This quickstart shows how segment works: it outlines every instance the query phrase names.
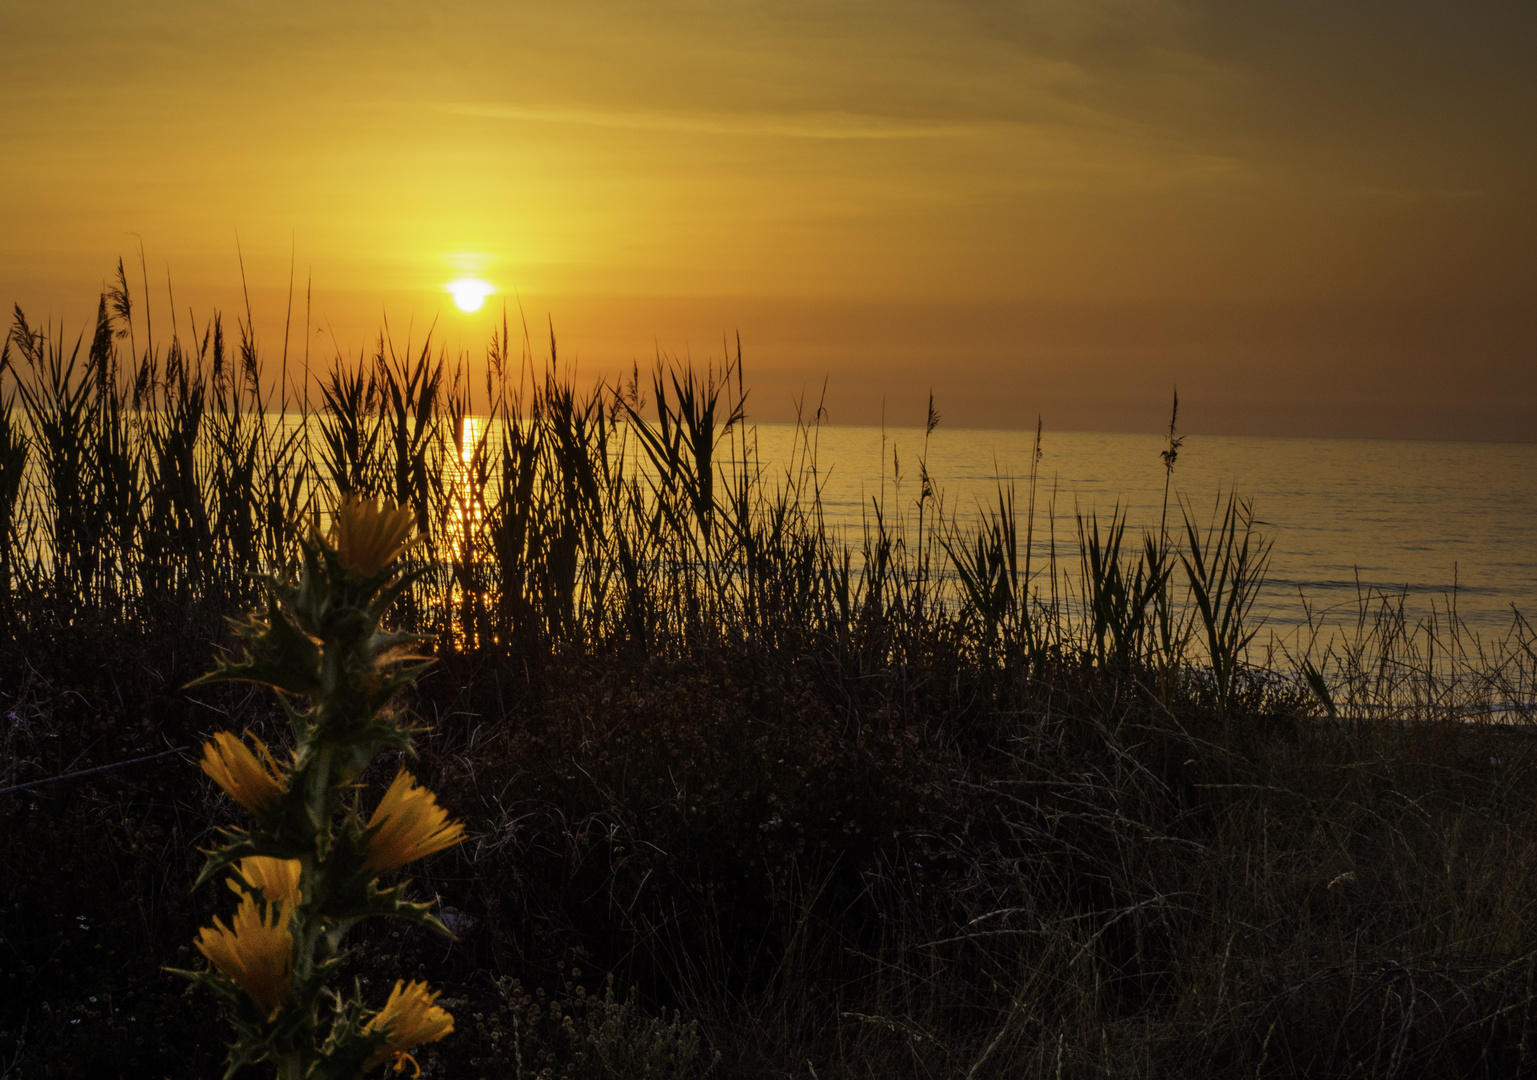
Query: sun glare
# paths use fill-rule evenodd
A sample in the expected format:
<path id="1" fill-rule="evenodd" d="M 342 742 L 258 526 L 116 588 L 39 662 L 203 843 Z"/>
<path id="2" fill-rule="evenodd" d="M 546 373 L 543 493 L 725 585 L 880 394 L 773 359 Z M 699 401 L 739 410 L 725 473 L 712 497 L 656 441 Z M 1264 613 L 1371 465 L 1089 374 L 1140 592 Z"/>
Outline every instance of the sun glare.
<path id="1" fill-rule="evenodd" d="M 475 312 L 481 308 L 487 296 L 495 291 L 492 285 L 480 278 L 461 278 L 447 284 L 445 288 L 453 297 L 455 305 L 463 312 Z"/>

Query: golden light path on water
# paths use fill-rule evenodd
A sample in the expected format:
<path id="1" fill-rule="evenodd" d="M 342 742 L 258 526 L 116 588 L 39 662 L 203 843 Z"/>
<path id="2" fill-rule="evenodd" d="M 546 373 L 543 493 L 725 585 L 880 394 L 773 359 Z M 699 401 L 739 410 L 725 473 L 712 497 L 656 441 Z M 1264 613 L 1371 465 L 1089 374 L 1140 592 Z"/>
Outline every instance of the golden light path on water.
<path id="1" fill-rule="evenodd" d="M 451 539 L 453 560 L 461 566 L 473 561 L 478 554 L 469 547 L 484 521 L 484 499 L 477 497 L 477 489 L 483 486 L 488 460 L 495 452 L 495 446 L 488 437 L 487 422 L 484 417 L 466 416 L 461 419 L 454 454 L 450 460 L 455 466 L 447 476 L 446 505 L 449 519 L 442 533 Z M 451 587 L 451 600 L 457 609 L 470 599 L 464 580 L 456 575 Z"/>

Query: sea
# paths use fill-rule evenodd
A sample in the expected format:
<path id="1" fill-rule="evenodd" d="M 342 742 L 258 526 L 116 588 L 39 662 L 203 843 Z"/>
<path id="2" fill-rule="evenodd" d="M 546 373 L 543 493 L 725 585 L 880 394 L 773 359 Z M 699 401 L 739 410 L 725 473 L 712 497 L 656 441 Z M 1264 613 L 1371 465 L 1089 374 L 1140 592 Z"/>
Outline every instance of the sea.
<path id="1" fill-rule="evenodd" d="M 1400 604 L 1411 620 L 1451 616 L 1483 637 L 1508 634 L 1517 616 L 1537 615 L 1537 444 L 1190 435 L 1183 438 L 1170 470 L 1164 461 L 1167 435 L 1046 431 L 1039 435 L 1032 560 L 1039 567 L 1055 541 L 1058 556 L 1076 560 L 1076 518 L 1095 514 L 1103 527 L 1117 510 L 1128 518 L 1127 547 L 1142 528 L 1183 530 L 1186 515 L 1204 530 L 1232 494 L 1248 504 L 1257 538 L 1270 544 L 1269 570 L 1253 614 L 1273 629 L 1352 622 L 1382 603 Z M 826 521 L 854 537 L 876 511 L 914 521 L 926 473 L 943 519 L 964 531 L 999 504 L 999 492 L 1012 486 L 1022 546 L 1037 437 L 1035 431 L 849 427 L 824 426 L 808 434 L 788 425 L 759 424 L 753 438 L 767 477 L 814 452 Z M 924 507 L 932 521 L 935 500 Z"/>
<path id="2" fill-rule="evenodd" d="M 1410 623 L 1431 617 L 1495 639 L 1510 633 L 1518 618 L 1537 617 L 1537 444 L 1184 435 L 1171 468 L 1165 464 L 1168 435 L 952 428 L 907 428 L 755 423 L 744 432 L 753 460 L 770 488 L 782 477 L 806 476 L 813 461 L 824 520 L 859 553 L 861 532 L 878 513 L 912 537 L 926 478 L 931 495 L 923 499 L 926 531 L 938 521 L 951 538 L 963 536 L 999 504 L 1000 491 L 1012 492 L 1020 545 L 1025 543 L 1034 462 L 1031 568 L 1046 566 L 1055 547 L 1057 566 L 1071 576 L 1077 565 L 1077 519 L 1095 516 L 1103 529 L 1117 512 L 1128 522 L 1123 552 L 1138 549 L 1144 528 L 1181 534 L 1187 517 L 1204 531 L 1232 495 L 1249 507 L 1257 540 L 1269 546 L 1268 567 L 1249 625 L 1289 634 L 1304 627 L 1355 623 L 1385 603 L 1401 606 Z M 739 428 L 723 439 L 716 456 L 740 456 L 744 434 Z M 465 418 L 471 429 L 482 430 L 483 418 Z M 282 423 L 300 425 L 305 418 L 291 413 Z"/>

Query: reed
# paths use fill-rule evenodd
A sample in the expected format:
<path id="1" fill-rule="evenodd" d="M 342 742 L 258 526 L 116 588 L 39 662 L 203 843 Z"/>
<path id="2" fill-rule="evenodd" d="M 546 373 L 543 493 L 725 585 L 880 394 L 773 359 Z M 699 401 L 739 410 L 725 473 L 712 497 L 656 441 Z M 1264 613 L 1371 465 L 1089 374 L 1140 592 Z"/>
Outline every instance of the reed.
<path id="1" fill-rule="evenodd" d="M 16 317 L 0 367 L 0 704 L 5 717 L 0 799 L 0 934 L 15 963 L 0 984 L 0 1074 L 209 1073 L 219 1058 L 209 1006 L 168 990 L 158 967 L 194 964 L 184 945 L 215 911 L 186 853 L 235 819 L 212 798 L 187 796 L 182 763 L 149 761 L 36 788 L 35 783 L 206 741 L 210 730 L 246 726 L 277 749 L 293 742 L 283 710 L 226 685 L 181 689 L 233 643 L 222 618 L 260 605 L 263 580 L 297 578 L 296 546 L 345 494 L 411 505 L 421 542 L 405 554 L 392 630 L 425 638 L 440 663 L 405 695 L 424 728 L 413 769 L 467 828 L 467 843 L 422 861 L 413 896 L 436 897 L 456 943 L 359 923 L 336 971 L 357 981 L 429 978 L 457 1019 L 455 1037 L 416 1055 L 425 1075 L 744 1076 L 1525 1076 L 1536 1008 L 1536 757 L 1527 746 L 1537 681 L 1537 638 L 1519 615 L 1498 639 L 1472 634 L 1449 602 L 1418 620 L 1399 597 L 1362 591 L 1351 622 L 1263 639 L 1250 619 L 1268 548 L 1242 499 L 1221 499 L 1208 520 L 1175 494 L 1160 530 L 1133 537 L 1121 513 L 1061 515 L 1032 478 L 966 518 L 946 508 L 922 453 L 892 464 L 859 529 L 838 533 L 821 512 L 820 409 L 808 410 L 788 464 L 763 461 L 753 436 L 739 351 L 711 370 L 662 363 L 650 379 L 579 388 L 502 327 L 485 359 L 487 416 L 470 416 L 468 364 L 425 347 L 397 354 L 388 340 L 319 374 L 315 413 L 276 411 L 246 319 L 230 348 L 220 319 L 159 342 L 118 278 L 86 343 Z M 382 797 L 396 762 L 386 753 L 348 798 Z"/>
<path id="2" fill-rule="evenodd" d="M 820 512 L 814 425 L 802 426 L 803 452 L 782 477 L 766 474 L 747 425 L 740 356 L 714 371 L 657 368 L 646 401 L 637 383 L 580 390 L 554 376 L 514 380 L 506 333 L 493 343 L 487 365 L 488 416 L 469 416 L 467 367 L 431 351 L 399 356 L 382 336 L 372 356 L 337 362 L 319 378 L 319 412 L 279 415 L 264 396 L 260 357 L 243 324 L 238 361 L 226 355 L 221 319 L 212 319 L 193 349 L 175 340 L 162 352 L 147 332 L 141 357 L 118 356 L 132 306 L 103 298 L 89 356 L 16 314 L 5 357 L 0 466 L 7 600 L 67 621 L 86 608 L 133 619 L 157 603 L 227 610 L 254 602 L 253 576 L 284 567 L 296 535 L 334 495 L 383 496 L 418 509 L 420 577 L 402 602 L 408 627 L 459 648 L 506 650 L 537 657 L 559 642 L 596 654 L 637 649 L 645 655 L 674 655 L 708 642 L 834 639 L 873 662 L 893 660 L 932 635 L 953 635 L 981 653 L 1025 644 L 1038 668 L 1047 648 L 1084 654 L 1102 671 L 1152 663 L 1209 679 L 1220 704 L 1247 663 L 1256 630 L 1249 616 L 1262 583 L 1269 544 L 1252 530 L 1248 506 L 1233 495 L 1206 526 L 1183 501 L 1180 544 L 1164 528 L 1133 541 L 1118 509 L 1104 527 L 1093 511 L 1076 516 L 1077 559 L 1032 564 L 1036 534 L 1057 524 L 1039 520 L 1034 477 L 1022 521 L 1011 486 L 971 526 L 946 513 L 920 454 L 917 498 L 901 498 L 901 463 L 893 457 L 892 495 L 875 497 L 858 536 L 833 535 Z M 1364 649 L 1391 652 L 1398 643 L 1357 625 L 1355 646 L 1329 645 L 1353 672 L 1369 668 Z M 1426 641 L 1454 632 L 1449 648 L 1466 650 L 1472 642 L 1449 610 Z M 1520 669 L 1520 645 L 1510 640 L 1505 668 Z M 1284 677 L 1307 683 L 1302 663 Z M 518 371 L 535 366 L 525 344 Z"/>

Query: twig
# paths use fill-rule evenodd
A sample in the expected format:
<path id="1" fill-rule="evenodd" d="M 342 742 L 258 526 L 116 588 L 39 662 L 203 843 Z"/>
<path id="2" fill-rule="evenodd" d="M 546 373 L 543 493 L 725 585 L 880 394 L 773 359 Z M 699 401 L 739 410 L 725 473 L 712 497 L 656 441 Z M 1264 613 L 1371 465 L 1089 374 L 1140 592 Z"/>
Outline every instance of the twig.
<path id="1" fill-rule="evenodd" d="M 68 772 L 52 777 L 27 783 L 1 788 L 0 795 L 14 793 L 34 789 L 61 782 L 117 769 L 158 759 L 190 750 L 190 746 L 184 746 L 146 756 L 74 772 Z"/>

